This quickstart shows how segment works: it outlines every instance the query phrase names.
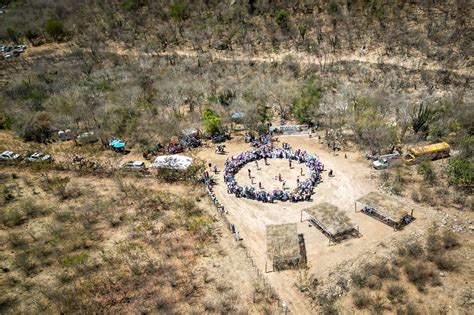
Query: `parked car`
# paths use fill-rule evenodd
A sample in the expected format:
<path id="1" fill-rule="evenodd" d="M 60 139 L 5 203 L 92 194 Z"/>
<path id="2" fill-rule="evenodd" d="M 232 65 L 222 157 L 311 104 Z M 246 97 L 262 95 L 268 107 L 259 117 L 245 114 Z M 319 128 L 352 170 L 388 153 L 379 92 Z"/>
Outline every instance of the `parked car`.
<path id="1" fill-rule="evenodd" d="M 184 150 L 182 146 L 180 145 L 176 145 L 170 144 L 168 147 L 168 153 L 171 154 L 175 154 L 184 152 Z"/>
<path id="2" fill-rule="evenodd" d="M 11 151 L 5 151 L 1 153 L 0 154 L 0 160 L 20 160 L 21 158 L 22 157 L 18 154 Z"/>
<path id="3" fill-rule="evenodd" d="M 196 138 L 193 136 L 185 136 L 181 139 L 180 143 L 182 147 L 191 148 L 196 148 L 202 145 L 202 144 L 201 140 Z"/>
<path id="4" fill-rule="evenodd" d="M 224 133 L 216 135 L 215 135 L 211 137 L 211 141 L 214 143 L 220 143 L 225 142 L 225 141 L 230 139 L 230 136 L 228 134 Z"/>
<path id="5" fill-rule="evenodd" d="M 0 45 L 0 52 L 5 52 L 6 48 L 6 46 L 2 45 Z"/>
<path id="6" fill-rule="evenodd" d="M 34 153 L 33 153 L 28 156 L 27 155 L 26 161 L 31 162 L 47 162 L 52 161 L 52 160 L 51 156 L 46 154 L 36 152 Z"/>
<path id="7" fill-rule="evenodd" d="M 144 170 L 145 168 L 145 163 L 142 161 L 128 161 L 124 163 L 123 163 L 121 167 L 121 168 L 125 169 L 134 170 Z"/>

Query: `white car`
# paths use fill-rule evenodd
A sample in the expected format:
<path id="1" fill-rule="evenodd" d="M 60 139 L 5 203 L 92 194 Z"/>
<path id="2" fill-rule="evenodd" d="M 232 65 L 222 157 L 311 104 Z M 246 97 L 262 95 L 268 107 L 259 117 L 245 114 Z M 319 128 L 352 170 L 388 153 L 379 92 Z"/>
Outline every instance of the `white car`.
<path id="1" fill-rule="evenodd" d="M 387 169 L 389 166 L 389 162 L 386 160 L 381 158 L 372 162 L 373 166 L 376 170 L 378 170 Z"/>
<path id="2" fill-rule="evenodd" d="M 51 161 L 51 157 L 52 156 L 41 153 L 36 153 L 36 152 L 34 153 L 29 155 L 26 159 L 27 161 L 32 162 L 42 162 Z"/>
<path id="3" fill-rule="evenodd" d="M 123 163 L 121 167 L 121 168 L 125 169 L 136 170 L 144 170 L 145 168 L 145 163 L 142 161 L 128 161 L 124 163 Z"/>
<path id="4" fill-rule="evenodd" d="M 1 153 L 0 154 L 0 160 L 17 160 L 21 158 L 22 157 L 18 154 L 11 151 L 5 151 Z"/>

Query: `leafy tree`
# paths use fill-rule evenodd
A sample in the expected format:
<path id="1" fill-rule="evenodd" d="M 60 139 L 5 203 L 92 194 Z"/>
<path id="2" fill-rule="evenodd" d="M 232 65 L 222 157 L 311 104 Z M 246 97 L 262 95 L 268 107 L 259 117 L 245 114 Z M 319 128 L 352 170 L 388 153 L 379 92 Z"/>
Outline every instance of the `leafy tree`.
<path id="1" fill-rule="evenodd" d="M 380 153 L 383 149 L 396 143 L 397 139 L 396 129 L 393 125 L 388 124 L 384 116 L 380 111 L 376 103 L 372 100 L 366 97 L 357 97 L 352 105 L 353 116 L 353 120 L 351 124 L 357 140 L 360 144 L 365 145 Z"/>
<path id="2" fill-rule="evenodd" d="M 37 112 L 24 127 L 22 133 L 22 137 L 27 141 L 34 141 L 42 143 L 46 143 L 51 137 L 53 133 L 53 127 L 52 118 L 50 114 L 46 112 Z"/>
<path id="3" fill-rule="evenodd" d="M 471 186 L 473 178 L 473 170 L 471 162 L 467 160 L 460 158 L 452 158 L 449 162 L 448 168 L 448 172 L 450 179 L 451 183 L 457 186 Z"/>
<path id="4" fill-rule="evenodd" d="M 292 111 L 296 119 L 301 123 L 311 123 L 312 119 L 319 107 L 322 92 L 322 88 L 316 84 L 315 78 L 311 78 L 304 86 L 302 90 L 301 95 L 296 101 L 293 106 Z"/>
<path id="5" fill-rule="evenodd" d="M 49 19 L 45 24 L 45 32 L 53 39 L 58 41 L 63 38 L 66 34 L 64 27 L 64 25 L 59 20 L 55 19 Z"/>
<path id="6" fill-rule="evenodd" d="M 221 126 L 221 119 L 219 115 L 212 110 L 208 108 L 204 110 L 202 118 L 204 126 L 206 132 L 212 135 L 218 134 L 220 132 Z"/>

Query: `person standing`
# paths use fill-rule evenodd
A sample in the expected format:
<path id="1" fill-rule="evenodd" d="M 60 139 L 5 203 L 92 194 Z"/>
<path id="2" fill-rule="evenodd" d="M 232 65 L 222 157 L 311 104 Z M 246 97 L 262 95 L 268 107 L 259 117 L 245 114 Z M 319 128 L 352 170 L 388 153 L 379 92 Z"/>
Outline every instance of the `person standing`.
<path id="1" fill-rule="evenodd" d="M 291 170 L 292 166 L 292 161 L 293 160 L 289 159 L 289 167 Z"/>
<path id="2" fill-rule="evenodd" d="M 303 168 L 301 168 L 300 171 L 300 175 L 303 176 Z"/>
<path id="3" fill-rule="evenodd" d="M 282 180 L 282 177 L 280 173 L 278 175 L 278 179 L 281 183 Z"/>
<path id="4" fill-rule="evenodd" d="M 250 179 L 251 177 L 251 171 L 252 170 L 248 169 L 248 175 Z"/>
<path id="5" fill-rule="evenodd" d="M 257 171 L 259 168 L 258 161 L 255 161 Z"/>

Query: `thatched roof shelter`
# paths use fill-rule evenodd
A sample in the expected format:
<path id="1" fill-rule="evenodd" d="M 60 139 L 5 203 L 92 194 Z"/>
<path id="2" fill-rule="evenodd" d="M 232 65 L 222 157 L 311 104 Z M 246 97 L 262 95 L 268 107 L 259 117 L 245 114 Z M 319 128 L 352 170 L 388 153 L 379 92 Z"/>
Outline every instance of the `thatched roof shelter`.
<path id="1" fill-rule="evenodd" d="M 312 217 L 320 222 L 324 227 L 327 232 L 333 235 L 345 232 L 349 230 L 352 230 L 355 226 L 345 212 L 341 211 L 338 207 L 332 204 L 325 202 L 323 202 L 304 210 L 307 213 Z"/>
<path id="2" fill-rule="evenodd" d="M 268 258 L 274 262 L 274 263 L 294 260 L 300 258 L 299 238 L 297 232 L 297 223 L 287 223 L 289 224 L 267 225 L 266 228 L 267 254 Z"/>
<path id="3" fill-rule="evenodd" d="M 393 221 L 396 222 L 400 221 L 400 220 L 409 213 L 404 209 L 404 206 L 401 202 L 394 198 L 377 192 L 370 192 L 370 193 L 358 199 L 357 198 L 357 202 L 370 207 L 378 209 L 379 212 L 383 212 L 387 216 Z"/>

